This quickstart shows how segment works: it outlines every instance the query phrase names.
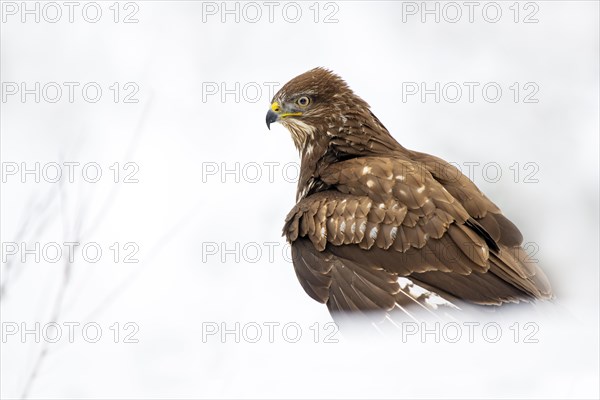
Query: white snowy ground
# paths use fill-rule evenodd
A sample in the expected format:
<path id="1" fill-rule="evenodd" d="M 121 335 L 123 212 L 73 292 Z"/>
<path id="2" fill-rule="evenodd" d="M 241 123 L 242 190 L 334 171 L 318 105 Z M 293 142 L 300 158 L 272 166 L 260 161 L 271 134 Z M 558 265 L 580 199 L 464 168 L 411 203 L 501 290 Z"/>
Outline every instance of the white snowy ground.
<path id="1" fill-rule="evenodd" d="M 439 24 L 420 2 L 241 3 L 161 1 L 78 3 L 69 22 L 69 5 L 27 2 L 28 10 L 40 10 L 39 24 L 16 2 L 1 3 L 1 152 L 3 179 L 1 195 L 2 287 L 1 397 L 6 398 L 195 398 L 207 397 L 529 398 L 598 398 L 598 74 L 598 2 L 587 1 L 487 2 L 427 3 L 426 8 L 440 12 Z M 424 326 L 408 323 L 387 339 L 375 333 L 358 336 L 336 334 L 325 307 L 312 301 L 298 284 L 280 233 L 283 220 L 294 201 L 298 157 L 287 132 L 279 125 L 268 131 L 264 119 L 272 93 L 268 90 L 315 66 L 326 66 L 343 76 L 403 145 L 455 161 L 483 189 L 519 227 L 552 282 L 558 300 L 536 312 L 493 318 L 466 317 L 461 323 Z M 429 90 L 439 81 L 441 101 L 411 93 L 424 82 Z M 39 260 L 13 246 L 24 242 L 29 250 L 40 244 Z M 73 263 L 69 263 L 66 242 L 79 242 Z M 97 183 L 85 182 L 82 168 L 86 163 L 85 178 L 92 180 L 97 166 L 103 174 Z M 23 168 L 34 169 L 39 162 L 40 183 L 33 173 L 21 175 Z M 52 183 L 56 170 L 57 162 L 63 174 L 60 183 Z M 68 180 L 68 165 L 74 165 L 73 183 Z M 103 91 L 98 101 L 92 104 L 97 86 Z M 503 91 L 497 102 L 492 102 L 497 86 Z M 22 81 L 30 92 L 22 100 Z M 102 13 L 98 22 L 93 21 L 98 6 Z M 454 103 L 457 85 L 463 96 Z M 59 86 L 63 96 L 53 104 Z M 35 82 L 41 83 L 36 103 Z"/>

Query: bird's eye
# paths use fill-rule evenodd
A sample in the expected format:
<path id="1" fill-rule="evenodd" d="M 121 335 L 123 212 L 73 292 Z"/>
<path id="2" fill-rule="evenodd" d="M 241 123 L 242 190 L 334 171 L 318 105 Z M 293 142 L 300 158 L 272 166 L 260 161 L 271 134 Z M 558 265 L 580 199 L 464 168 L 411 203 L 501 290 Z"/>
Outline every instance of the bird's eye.
<path id="1" fill-rule="evenodd" d="M 306 96 L 301 96 L 303 97 L 298 98 L 297 103 L 299 106 L 304 107 L 308 106 L 310 103 L 310 98 Z"/>

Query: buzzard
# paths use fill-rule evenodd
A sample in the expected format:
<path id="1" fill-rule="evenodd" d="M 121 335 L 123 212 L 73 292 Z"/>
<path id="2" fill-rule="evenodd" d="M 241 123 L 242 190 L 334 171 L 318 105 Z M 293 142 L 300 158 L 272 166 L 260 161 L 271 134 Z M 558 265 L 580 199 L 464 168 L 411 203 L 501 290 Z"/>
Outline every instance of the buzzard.
<path id="1" fill-rule="evenodd" d="M 516 226 L 458 169 L 438 157 L 407 149 L 397 142 L 370 109 L 369 105 L 352 91 L 343 79 L 326 69 L 316 68 L 302 74 L 285 84 L 275 95 L 266 117 L 267 126 L 277 121 L 288 129 L 301 158 L 301 165 L 295 205 L 287 216 L 283 232 L 290 243 L 294 268 L 301 285 L 310 297 L 327 305 L 332 315 L 360 315 L 372 311 L 390 312 L 396 308 L 410 314 L 411 306 L 436 310 L 442 304 L 497 305 L 552 298 L 550 285 L 542 270 L 530 260 L 521 246 L 523 238 Z"/>

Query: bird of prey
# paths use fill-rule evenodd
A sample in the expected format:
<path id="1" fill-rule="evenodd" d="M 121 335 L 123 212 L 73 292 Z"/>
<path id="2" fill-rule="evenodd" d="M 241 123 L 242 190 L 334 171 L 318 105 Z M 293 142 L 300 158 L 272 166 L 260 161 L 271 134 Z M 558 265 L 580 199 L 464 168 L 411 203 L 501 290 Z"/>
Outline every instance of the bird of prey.
<path id="1" fill-rule="evenodd" d="M 498 305 L 552 298 L 550 283 L 541 269 L 529 259 L 521 246 L 523 238 L 516 226 L 458 169 L 438 157 L 407 149 L 397 142 L 370 109 L 369 105 L 352 91 L 343 79 L 325 68 L 315 68 L 292 79 L 276 93 L 266 117 L 267 126 L 277 121 L 288 129 L 301 158 L 301 164 L 295 205 L 287 216 L 283 232 L 290 244 L 295 272 L 306 293 L 319 302 L 326 304 L 332 315 L 359 315 L 374 311 L 389 312 L 397 308 L 409 314 L 411 307 L 436 309 L 434 298 L 452 304 Z"/>

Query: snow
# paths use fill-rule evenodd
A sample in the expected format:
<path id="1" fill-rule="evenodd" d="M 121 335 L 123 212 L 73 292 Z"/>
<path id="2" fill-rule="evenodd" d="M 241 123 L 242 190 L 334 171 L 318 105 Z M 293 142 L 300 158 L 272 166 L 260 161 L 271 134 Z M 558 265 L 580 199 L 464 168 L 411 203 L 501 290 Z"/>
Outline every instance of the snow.
<path id="1" fill-rule="evenodd" d="M 233 14 L 224 14 L 222 2 L 143 2 L 119 3 L 119 22 L 132 13 L 139 23 L 115 23 L 112 3 L 101 3 L 102 17 L 98 23 L 85 22 L 78 7 L 70 24 L 64 3 L 60 22 L 22 20 L 11 12 L 22 2 L 3 2 L 1 33 L 1 147 L 3 180 L 1 193 L 2 289 L 1 397 L 47 398 L 198 398 L 202 397 L 319 398 L 598 398 L 598 195 L 599 103 L 598 3 L 558 1 L 520 4 L 519 22 L 534 12 L 539 23 L 514 22 L 513 2 L 499 2 L 503 15 L 498 23 L 485 22 L 479 5 L 468 23 L 468 7 L 461 5 L 462 19 L 452 24 L 453 7 L 439 2 L 440 22 L 421 23 L 421 2 L 322 2 L 298 3 L 303 16 L 293 24 L 295 5 L 283 2 L 274 10 L 272 23 L 265 3 L 226 3 Z M 468 339 L 469 325 L 403 325 L 388 337 L 373 332 L 354 335 L 337 332 L 325 307 L 307 296 L 294 275 L 288 246 L 280 235 L 285 216 L 294 204 L 299 159 L 288 131 L 276 123 L 269 132 L 264 123 L 273 91 L 293 77 L 315 66 L 324 66 L 341 75 L 403 146 L 454 161 L 521 228 L 527 244 L 551 279 L 557 298 L 551 307 L 466 322 L 477 323 L 472 344 Z M 6 255 L 12 242 L 47 248 L 40 261 Z M 8 94 L 23 81 L 30 90 L 40 81 L 40 103 L 30 95 Z M 96 104 L 83 99 L 82 88 L 89 83 L 88 97 L 100 86 L 103 95 Z M 89 260 L 98 246 L 103 252 L 96 263 L 83 259 L 82 246 L 88 243 Z M 79 242 L 72 265 L 65 261 L 72 241 Z M 40 183 L 31 173 L 21 177 L 23 167 L 33 169 L 39 163 Z M 98 166 L 102 173 L 97 183 L 84 181 L 81 173 L 86 165 L 86 178 L 93 180 Z M 57 343 L 48 343 L 58 329 L 51 322 L 58 323 L 61 336 Z M 58 166 L 63 175 L 60 183 L 51 183 Z M 57 248 L 62 251 L 59 262 L 48 262 Z M 78 82 L 70 103 L 68 82 Z M 57 87 L 63 91 L 61 99 L 51 104 Z M 492 102 L 496 87 L 503 91 L 500 100 Z M 39 322 L 40 343 L 35 342 L 35 322 Z M 74 330 L 73 344 L 69 342 L 69 322 Z M 461 339 L 453 343 L 455 329 L 460 329 Z M 73 182 L 67 180 L 70 166 L 74 169 Z M 462 99 L 452 103 L 458 87 Z M 98 326 L 103 335 L 93 344 Z M 499 326 L 501 338 L 490 337 Z M 21 339 L 23 328 L 34 331 Z M 39 364 L 41 350 L 49 350 Z"/>

